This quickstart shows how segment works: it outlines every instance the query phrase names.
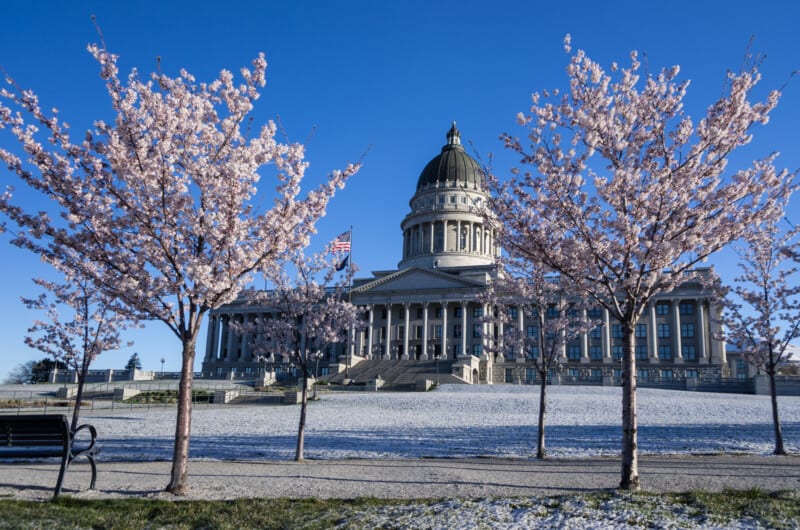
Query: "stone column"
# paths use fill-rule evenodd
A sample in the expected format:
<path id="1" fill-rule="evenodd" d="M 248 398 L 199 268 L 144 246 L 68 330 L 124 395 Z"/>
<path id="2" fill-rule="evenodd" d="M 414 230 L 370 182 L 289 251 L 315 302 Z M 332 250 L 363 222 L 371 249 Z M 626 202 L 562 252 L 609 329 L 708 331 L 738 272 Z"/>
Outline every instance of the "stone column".
<path id="1" fill-rule="evenodd" d="M 517 327 L 518 331 L 521 335 L 519 336 L 525 336 L 527 332 L 524 328 L 524 314 L 522 306 L 518 306 L 517 321 Z M 524 349 L 524 341 L 519 341 L 520 345 L 519 346 L 520 349 L 517 353 L 518 358 L 522 358 L 523 359 L 527 357 L 527 353 Z"/>
<path id="2" fill-rule="evenodd" d="M 447 236 L 448 230 L 448 222 L 447 220 L 443 220 L 442 222 L 443 236 L 442 252 L 447 252 L 447 251 L 448 245 L 447 247 L 448 240 Z"/>
<path id="3" fill-rule="evenodd" d="M 611 344 L 611 327 L 610 314 L 608 309 L 603 309 L 604 324 L 601 331 L 602 349 L 602 354 L 604 362 L 611 362 L 613 358 Z"/>
<path id="4" fill-rule="evenodd" d="M 386 359 L 391 359 L 391 305 L 387 300 L 386 307 L 387 311 L 386 330 L 386 336 L 385 349 L 384 355 Z"/>
<path id="5" fill-rule="evenodd" d="M 710 334 L 709 326 L 706 317 L 706 301 L 701 299 L 697 305 L 698 317 L 699 349 L 698 356 L 698 360 L 701 361 L 709 362 L 708 355 L 708 338 Z"/>
<path id="6" fill-rule="evenodd" d="M 441 349 L 441 358 L 448 359 L 447 348 L 447 316 L 448 302 L 441 302 L 442 310 L 442 318 Z"/>
<path id="7" fill-rule="evenodd" d="M 374 353 L 373 350 L 373 346 L 374 342 L 373 338 L 374 324 L 374 306 L 370 305 L 368 308 L 369 316 L 368 316 L 367 339 L 367 354 L 371 359 Z"/>
<path id="8" fill-rule="evenodd" d="M 430 227 L 429 230 L 430 236 L 429 253 L 434 253 L 435 243 L 435 223 L 436 222 L 432 221 L 429 223 Z"/>
<path id="9" fill-rule="evenodd" d="M 217 352 L 215 352 L 216 340 L 215 341 L 216 330 L 218 323 L 218 318 L 215 314 L 208 319 L 208 325 L 206 347 L 205 360 L 210 361 L 217 356 Z"/>
<path id="10" fill-rule="evenodd" d="M 428 354 L 427 350 L 428 344 L 428 303 L 424 301 L 423 306 L 423 322 L 422 345 L 422 351 L 421 360 L 428 360 Z"/>
<path id="11" fill-rule="evenodd" d="M 680 307 L 680 300 L 675 298 L 672 302 L 673 319 L 675 330 L 675 336 L 674 343 L 675 351 L 673 355 L 674 362 L 677 364 L 683 363 L 682 348 L 681 326 Z"/>
<path id="12" fill-rule="evenodd" d="M 467 336 L 468 332 L 467 327 L 467 317 L 468 303 L 463 301 L 462 306 L 462 338 L 461 336 L 462 344 L 462 355 L 466 355 L 470 352 L 467 351 Z"/>
<path id="13" fill-rule="evenodd" d="M 406 302 L 404 305 L 404 325 L 403 348 L 403 352 L 400 359 L 406 360 L 410 358 L 409 349 L 410 315 L 410 303 Z"/>
<path id="14" fill-rule="evenodd" d="M 649 313 L 649 331 L 648 336 L 649 348 L 649 354 L 648 356 L 651 363 L 658 363 L 658 335 L 656 311 L 656 303 L 654 302 L 650 304 Z"/>
<path id="15" fill-rule="evenodd" d="M 589 352 L 589 338 L 588 333 L 584 331 L 580 335 L 581 357 L 581 363 L 590 363 Z M 587 311 L 584 307 L 582 310 L 582 317 L 584 321 L 587 321 L 588 317 Z"/>

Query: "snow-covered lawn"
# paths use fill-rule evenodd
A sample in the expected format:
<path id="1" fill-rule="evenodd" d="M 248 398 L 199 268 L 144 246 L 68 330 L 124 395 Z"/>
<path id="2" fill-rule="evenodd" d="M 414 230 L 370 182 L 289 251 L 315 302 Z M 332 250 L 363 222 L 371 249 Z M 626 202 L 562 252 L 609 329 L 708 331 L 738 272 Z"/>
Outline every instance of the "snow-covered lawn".
<path id="1" fill-rule="evenodd" d="M 535 453 L 538 387 L 505 385 L 487 386 L 446 385 L 430 393 L 339 392 L 324 393 L 321 400 L 309 404 L 305 457 L 322 459 L 391 457 L 396 458 L 494 456 L 532 457 Z M 639 389 L 640 453 L 699 453 L 724 452 L 771 453 L 774 443 L 769 396 L 760 396 Z M 293 457 L 300 406 L 228 406 L 197 406 L 193 413 L 191 459 L 289 459 Z M 621 391 L 618 387 L 561 386 L 548 388 L 547 446 L 549 457 L 573 457 L 619 454 Z M 96 426 L 102 446 L 102 460 L 171 459 L 175 416 L 174 407 L 165 409 L 105 411 L 98 409 L 83 418 Z M 786 447 L 789 452 L 800 452 L 800 397 L 779 397 L 779 404 Z"/>

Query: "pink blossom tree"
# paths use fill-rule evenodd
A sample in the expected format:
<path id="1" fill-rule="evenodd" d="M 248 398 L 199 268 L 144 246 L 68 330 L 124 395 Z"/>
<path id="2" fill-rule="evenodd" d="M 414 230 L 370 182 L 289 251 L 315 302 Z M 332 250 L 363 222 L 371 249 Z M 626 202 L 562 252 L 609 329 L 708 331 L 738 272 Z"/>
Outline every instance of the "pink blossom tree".
<path id="1" fill-rule="evenodd" d="M 487 289 L 484 302 L 499 309 L 487 321 L 503 324 L 503 332 L 491 347 L 506 358 L 532 361 L 540 381 L 537 440 L 537 459 L 546 458 L 545 432 L 548 378 L 554 371 L 558 371 L 568 342 L 597 325 L 597 322 L 588 318 L 584 299 L 576 297 L 567 279 L 547 272 L 544 267 L 528 267 L 526 262 L 509 258 L 503 260 L 503 266 L 498 277 Z M 525 315 L 535 324 L 526 329 L 521 325 Z"/>
<path id="2" fill-rule="evenodd" d="M 257 318 L 252 322 L 233 324 L 238 334 L 252 336 L 252 351 L 259 355 L 280 357 L 291 362 L 299 369 L 301 378 L 301 405 L 295 459 L 301 462 L 304 458 L 304 442 L 309 383 L 314 376 L 314 365 L 326 349 L 336 343 L 346 342 L 353 330 L 360 329 L 363 325 L 358 309 L 347 300 L 346 281 L 351 273 L 349 267 L 346 277 L 340 276 L 336 281 L 337 263 L 341 260 L 334 254 L 331 262 L 331 252 L 306 257 L 301 250 L 296 250 L 286 259 L 285 267 L 275 278 L 275 288 L 268 291 L 259 291 L 248 296 L 251 303 L 270 310 L 269 316 Z"/>
<path id="3" fill-rule="evenodd" d="M 300 192 L 307 165 L 302 144 L 278 142 L 275 122 L 253 128 L 250 114 L 265 82 L 266 61 L 260 54 L 249 68 L 240 69 L 240 83 L 225 69 L 211 83 L 199 82 L 184 69 L 174 78 L 159 71 L 142 80 L 135 69 L 123 80 L 118 75 L 117 56 L 94 44 L 88 49 L 99 64 L 116 118 L 110 123 L 100 120 L 76 142 L 55 110 L 45 113 L 34 93 L 13 87 L 0 91 L 0 124 L 23 149 L 25 160 L 10 149 L 0 148 L 0 159 L 17 179 L 47 203 L 46 210 L 9 192 L 0 197 L 0 211 L 21 229 L 12 242 L 39 254 L 60 270 L 74 270 L 110 297 L 151 319 L 164 322 L 180 342 L 182 361 L 171 478 L 166 490 L 178 494 L 186 493 L 191 415 L 191 394 L 197 336 L 207 311 L 233 300 L 259 270 L 272 270 L 277 259 L 306 245 L 331 197 L 358 168 L 356 164 L 330 174 L 316 189 Z"/>
<path id="4" fill-rule="evenodd" d="M 781 233 L 778 220 L 773 219 L 756 226 L 748 227 L 743 239 L 743 244 L 738 247 L 741 275 L 735 278 L 733 287 L 723 289 L 724 321 L 727 330 L 723 338 L 741 348 L 747 361 L 765 372 L 769 379 L 775 444 L 774 455 L 786 455 L 779 416 L 775 376 L 779 367 L 790 355 L 791 341 L 800 337 L 800 285 L 797 281 L 798 269 L 788 258 L 800 246 L 796 240 L 799 232 L 797 228 Z"/>
<path id="5" fill-rule="evenodd" d="M 27 308 L 45 312 L 46 320 L 36 320 L 28 330 L 31 335 L 25 337 L 26 345 L 50 355 L 56 362 L 60 361 L 76 372 L 78 384 L 70 429 L 74 432 L 77 428 L 85 381 L 91 363 L 102 353 L 119 349 L 132 343 L 123 343 L 120 337 L 122 331 L 136 324 L 136 316 L 131 314 L 129 309 L 110 299 L 88 281 L 74 277 L 68 277 L 66 283 L 60 284 L 38 278 L 33 282 L 51 293 L 51 298 L 46 292 L 33 299 L 21 298 Z"/>
<path id="6" fill-rule="evenodd" d="M 724 93 L 696 123 L 684 112 L 683 101 L 689 82 L 677 82 L 678 66 L 643 76 L 637 53 L 633 51 L 629 68 L 612 65 L 609 73 L 579 50 L 568 64 L 569 90 L 533 94 L 530 112 L 518 114 L 518 122 L 527 129 L 527 144 L 512 135 L 503 135 L 505 146 L 519 155 L 523 169 L 514 169 L 509 179 L 490 178 L 493 194 L 491 206 L 504 226 L 500 242 L 511 256 L 541 263 L 572 281 L 580 291 L 619 322 L 623 331 L 622 457 L 620 488 L 639 489 L 636 388 L 635 325 L 654 297 L 696 277 L 695 266 L 760 222 L 778 216 L 793 188 L 791 176 L 774 168 L 776 153 L 756 161 L 749 167 L 727 172 L 730 153 L 750 142 L 754 125 L 766 123 L 779 98 L 779 91 L 771 91 L 764 102 L 750 103 L 749 98 L 760 77 L 757 67 L 728 75 Z M 569 36 L 564 47 L 571 54 Z"/>

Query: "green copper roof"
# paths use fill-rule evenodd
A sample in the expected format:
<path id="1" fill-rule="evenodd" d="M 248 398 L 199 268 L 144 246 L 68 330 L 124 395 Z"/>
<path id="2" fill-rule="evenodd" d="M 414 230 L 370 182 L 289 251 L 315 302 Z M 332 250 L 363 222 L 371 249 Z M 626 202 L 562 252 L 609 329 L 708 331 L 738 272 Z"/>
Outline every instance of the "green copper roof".
<path id="1" fill-rule="evenodd" d="M 483 171 L 477 162 L 466 153 L 460 141 L 460 134 L 454 121 L 447 135 L 447 144 L 442 148 L 441 153 L 432 159 L 425 167 L 418 178 L 417 191 L 433 187 L 454 187 L 474 189 L 485 189 L 485 177 Z"/>

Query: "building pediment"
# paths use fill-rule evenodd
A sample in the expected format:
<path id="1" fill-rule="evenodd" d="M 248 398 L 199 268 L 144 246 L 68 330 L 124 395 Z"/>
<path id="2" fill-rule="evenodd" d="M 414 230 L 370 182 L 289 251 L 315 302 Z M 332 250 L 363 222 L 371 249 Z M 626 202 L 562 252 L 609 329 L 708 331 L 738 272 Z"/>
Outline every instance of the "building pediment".
<path id="1" fill-rule="evenodd" d="M 433 270 L 414 268 L 409 268 L 397 271 L 393 273 L 376 279 L 353 289 L 353 294 L 364 294 L 388 292 L 438 290 L 474 289 L 485 286 L 477 281 L 464 279 L 453 275 Z"/>

